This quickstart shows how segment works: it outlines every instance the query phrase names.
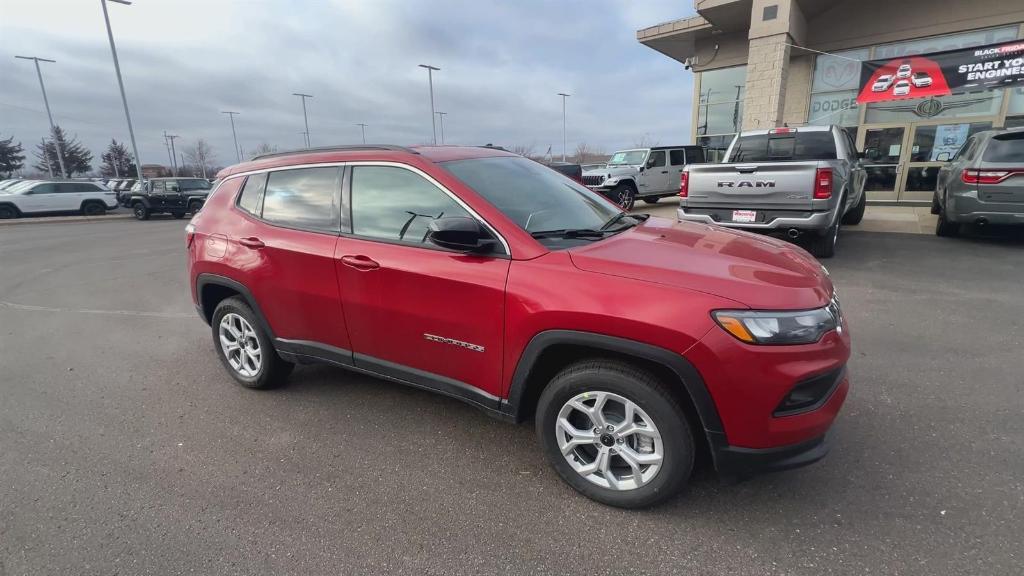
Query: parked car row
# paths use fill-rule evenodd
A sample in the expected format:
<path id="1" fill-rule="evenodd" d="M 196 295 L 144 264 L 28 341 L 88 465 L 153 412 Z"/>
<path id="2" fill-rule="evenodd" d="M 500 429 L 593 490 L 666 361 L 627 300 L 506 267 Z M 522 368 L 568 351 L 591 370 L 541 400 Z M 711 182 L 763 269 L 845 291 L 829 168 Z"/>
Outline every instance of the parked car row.
<path id="1" fill-rule="evenodd" d="M 23 215 L 66 212 L 76 212 L 86 215 L 100 215 L 118 207 L 115 193 L 100 183 L 84 180 L 18 180 L 0 182 L 0 219 L 18 218 Z"/>

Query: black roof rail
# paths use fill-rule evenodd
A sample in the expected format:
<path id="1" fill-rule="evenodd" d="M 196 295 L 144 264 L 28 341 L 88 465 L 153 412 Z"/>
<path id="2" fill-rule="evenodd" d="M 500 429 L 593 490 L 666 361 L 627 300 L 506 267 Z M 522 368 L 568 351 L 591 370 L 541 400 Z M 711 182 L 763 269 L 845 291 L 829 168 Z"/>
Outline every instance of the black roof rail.
<path id="1" fill-rule="evenodd" d="M 264 154 L 252 157 L 249 161 L 307 153 L 346 151 L 381 150 L 404 152 L 412 154 L 420 154 L 416 151 L 406 147 L 394 145 L 336 145 L 331 146 L 298 149 L 286 151 Z"/>

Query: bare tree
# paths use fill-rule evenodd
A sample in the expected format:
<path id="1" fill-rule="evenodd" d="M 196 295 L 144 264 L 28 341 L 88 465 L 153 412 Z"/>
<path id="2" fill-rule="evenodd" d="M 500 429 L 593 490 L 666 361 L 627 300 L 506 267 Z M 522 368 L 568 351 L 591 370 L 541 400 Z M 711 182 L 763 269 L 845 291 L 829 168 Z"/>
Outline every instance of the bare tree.
<path id="1" fill-rule="evenodd" d="M 515 154 L 526 157 L 532 157 L 534 150 L 534 145 L 515 144 L 508 150 Z"/>
<path id="2" fill-rule="evenodd" d="M 587 164 L 601 162 L 607 159 L 607 155 L 604 150 L 592 147 L 587 142 L 580 142 L 577 145 L 573 159 L 574 162 L 580 164 Z"/>
<path id="3" fill-rule="evenodd" d="M 640 138 L 634 141 L 634 148 L 647 148 L 657 146 L 660 144 L 659 140 L 653 137 L 648 133 L 644 133 Z"/>
<path id="4" fill-rule="evenodd" d="M 184 152 L 186 159 L 200 171 L 203 178 L 207 178 L 213 164 L 216 160 L 216 156 L 211 146 L 203 139 L 198 139 L 194 144 L 185 148 Z"/>
<path id="5" fill-rule="evenodd" d="M 252 156 L 257 156 L 261 155 L 277 153 L 279 148 L 275 145 L 272 145 L 266 142 L 262 142 L 255 147 L 251 152 Z"/>

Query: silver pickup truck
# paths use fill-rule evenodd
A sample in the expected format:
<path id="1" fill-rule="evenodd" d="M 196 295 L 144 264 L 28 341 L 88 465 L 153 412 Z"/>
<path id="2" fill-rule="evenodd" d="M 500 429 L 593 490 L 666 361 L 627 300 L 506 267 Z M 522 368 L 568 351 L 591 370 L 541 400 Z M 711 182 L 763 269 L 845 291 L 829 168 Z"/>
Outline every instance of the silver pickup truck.
<path id="1" fill-rule="evenodd" d="M 808 236 L 810 252 L 819 257 L 831 257 L 834 253 L 841 224 L 855 225 L 861 221 L 865 208 L 865 172 L 852 139 L 844 129 L 836 126 L 808 126 L 741 132 L 730 144 L 722 163 L 689 165 L 681 176 L 678 218 L 764 232 L 796 239 L 804 235 Z"/>

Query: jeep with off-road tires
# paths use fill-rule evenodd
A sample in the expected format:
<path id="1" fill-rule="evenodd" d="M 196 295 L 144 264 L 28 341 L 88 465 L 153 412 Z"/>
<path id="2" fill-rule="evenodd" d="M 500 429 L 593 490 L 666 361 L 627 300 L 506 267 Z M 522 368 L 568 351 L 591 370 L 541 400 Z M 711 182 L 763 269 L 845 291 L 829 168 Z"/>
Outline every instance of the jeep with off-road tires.
<path id="1" fill-rule="evenodd" d="M 584 172 L 582 178 L 585 186 L 605 196 L 627 210 L 632 209 L 637 198 L 649 204 L 655 204 L 661 198 L 678 194 L 680 174 L 687 165 L 705 163 L 706 151 L 702 146 L 665 146 L 617 151 L 610 158 L 606 165 Z"/>
<path id="2" fill-rule="evenodd" d="M 194 214 L 200 210 L 205 202 L 211 188 L 210 182 L 203 178 L 151 178 L 133 186 L 128 194 L 123 197 L 123 204 L 131 210 L 137 220 L 148 220 L 152 214 L 167 213 L 176 218 L 182 218 L 189 213 Z"/>
<path id="3" fill-rule="evenodd" d="M 786 242 L 721 227 L 627 213 L 572 179 L 522 156 L 488 147 L 347 146 L 267 155 L 224 169 L 205 207 L 184 227 L 191 293 L 197 312 L 209 326 L 216 355 L 228 374 L 241 385 L 259 389 L 282 385 L 297 365 L 322 363 L 446 395 L 510 422 L 534 421 L 542 453 L 565 482 L 601 503 L 629 508 L 653 505 L 680 492 L 696 465 L 708 465 L 730 480 L 814 463 L 827 453 L 826 437 L 849 388 L 850 334 L 828 272 L 807 252 Z M 451 461 L 466 474 L 478 463 Z"/>

